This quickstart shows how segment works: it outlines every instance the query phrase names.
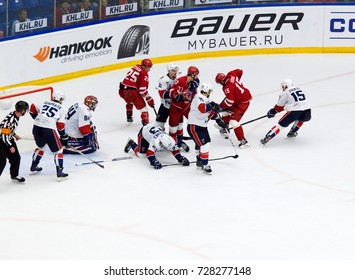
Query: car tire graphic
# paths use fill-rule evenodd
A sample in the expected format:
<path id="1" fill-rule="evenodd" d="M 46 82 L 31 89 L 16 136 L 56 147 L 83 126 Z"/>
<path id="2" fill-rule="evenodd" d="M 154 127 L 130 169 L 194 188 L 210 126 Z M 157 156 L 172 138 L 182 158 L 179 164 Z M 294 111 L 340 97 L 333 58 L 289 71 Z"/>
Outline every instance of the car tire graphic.
<path id="1" fill-rule="evenodd" d="M 136 25 L 131 27 L 127 30 L 123 36 L 119 47 L 117 59 L 131 57 L 137 55 L 149 54 L 150 40 L 150 27 L 143 25 Z"/>

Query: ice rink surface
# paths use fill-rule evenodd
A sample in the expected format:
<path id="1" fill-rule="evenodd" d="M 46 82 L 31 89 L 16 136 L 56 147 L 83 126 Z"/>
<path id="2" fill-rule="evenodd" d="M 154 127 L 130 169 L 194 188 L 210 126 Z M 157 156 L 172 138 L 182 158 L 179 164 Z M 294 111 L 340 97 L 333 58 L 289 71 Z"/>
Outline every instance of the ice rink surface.
<path id="1" fill-rule="evenodd" d="M 0 180 L 0 260 L 103 260 L 107 259 L 136 260 L 296 260 L 350 260 L 355 258 L 355 143 L 355 60 L 353 55 L 276 55 L 203 59 L 176 62 L 184 72 L 190 64 L 200 68 L 200 82 L 210 82 L 215 90 L 210 99 L 219 102 L 224 98 L 220 86 L 214 83 L 215 73 L 240 68 L 244 70 L 242 81 L 251 91 L 253 100 L 242 121 L 247 121 L 263 115 L 276 104 L 282 79 L 290 78 L 307 93 L 312 109 L 312 120 L 304 125 L 295 139 L 286 139 L 287 128 L 262 148 L 258 143 L 283 114 L 271 119 L 265 118 L 244 126 L 244 130 L 251 147 L 243 150 L 238 148 L 239 158 L 211 162 L 213 176 L 204 175 L 193 166 L 187 167 L 177 166 L 154 170 L 146 159 L 135 158 L 128 160 L 105 163 L 104 170 L 95 165 L 75 166 L 88 160 L 79 155 L 64 156 L 65 171 L 69 173 L 69 180 L 59 183 L 56 179 L 52 153 L 47 151 L 42 160 L 43 173 L 29 177 L 31 158 L 35 145 L 30 139 L 17 142 L 22 155 L 21 175 L 26 177 L 26 184 L 12 184 L 8 175 L 8 164 Z M 91 94 L 98 96 L 99 104 L 92 118 L 98 129 L 101 150 L 89 156 L 96 160 L 106 160 L 125 155 L 123 149 L 129 137 L 135 138 L 141 126 L 138 111 L 134 112 L 134 121 L 130 126 L 126 123 L 124 101 L 117 95 L 118 86 L 128 69 L 63 82 L 52 85 L 56 90 L 61 90 L 68 96 L 64 104 L 65 108 Z M 210 158 L 236 154 L 230 142 L 222 137 L 210 121 L 209 128 L 212 140 Z M 166 73 L 165 64 L 156 64 L 150 71 L 150 93 L 158 105 L 157 82 L 159 77 Z M 159 153 L 156 157 L 164 164 L 176 162 L 170 153 Z M 183 154 L 191 160 L 195 159 L 192 141 L 188 141 L 192 151 Z M 151 121 L 155 115 L 150 108 Z"/>

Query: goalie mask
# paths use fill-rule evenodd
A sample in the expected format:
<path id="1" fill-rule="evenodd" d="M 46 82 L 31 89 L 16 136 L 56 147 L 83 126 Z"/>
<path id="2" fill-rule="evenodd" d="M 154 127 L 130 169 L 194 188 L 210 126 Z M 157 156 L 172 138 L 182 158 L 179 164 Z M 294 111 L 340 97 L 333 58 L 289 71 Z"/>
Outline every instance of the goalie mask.
<path id="1" fill-rule="evenodd" d="M 88 95 L 90 96 L 86 96 L 84 100 L 84 103 L 90 110 L 95 111 L 96 107 L 98 103 L 98 101 L 97 97 L 96 97 L 92 95 Z"/>
<path id="2" fill-rule="evenodd" d="M 160 146 L 168 150 L 173 150 L 174 145 L 175 147 L 175 142 L 173 138 L 167 134 L 163 134 L 160 138 L 159 142 Z"/>

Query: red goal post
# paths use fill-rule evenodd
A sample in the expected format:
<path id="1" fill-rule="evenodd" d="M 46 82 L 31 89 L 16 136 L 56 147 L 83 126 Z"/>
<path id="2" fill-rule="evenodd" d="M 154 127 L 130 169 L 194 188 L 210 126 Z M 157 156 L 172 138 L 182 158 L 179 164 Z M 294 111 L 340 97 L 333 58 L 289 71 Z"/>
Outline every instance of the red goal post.
<path id="1" fill-rule="evenodd" d="M 8 113 L 15 110 L 15 106 L 16 102 L 22 100 L 27 102 L 30 107 L 32 103 L 39 104 L 47 100 L 51 100 L 53 95 L 54 90 L 51 86 L 45 87 L 32 86 L 28 87 L 25 87 L 8 89 L 0 91 L 0 123 Z M 19 135 L 24 139 L 33 139 L 32 132 L 33 120 L 29 114 L 27 114 L 20 119 L 19 125 L 15 133 Z"/>

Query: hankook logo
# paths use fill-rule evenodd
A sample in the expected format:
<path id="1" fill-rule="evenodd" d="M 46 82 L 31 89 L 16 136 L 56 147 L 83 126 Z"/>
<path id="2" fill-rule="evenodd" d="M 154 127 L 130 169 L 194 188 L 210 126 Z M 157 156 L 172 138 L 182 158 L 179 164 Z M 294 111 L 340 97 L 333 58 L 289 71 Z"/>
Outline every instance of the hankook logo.
<path id="1" fill-rule="evenodd" d="M 38 52 L 34 57 L 40 62 L 46 61 L 47 59 L 62 58 L 67 56 L 81 54 L 93 51 L 97 51 L 112 47 L 111 42 L 112 36 L 108 37 L 102 38 L 95 40 L 91 40 L 65 45 L 54 47 L 47 46 L 45 47 L 41 47 Z"/>

